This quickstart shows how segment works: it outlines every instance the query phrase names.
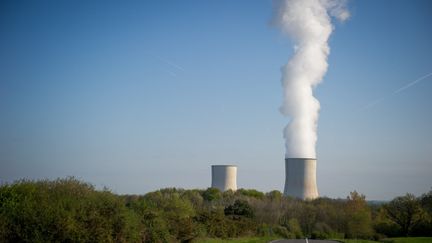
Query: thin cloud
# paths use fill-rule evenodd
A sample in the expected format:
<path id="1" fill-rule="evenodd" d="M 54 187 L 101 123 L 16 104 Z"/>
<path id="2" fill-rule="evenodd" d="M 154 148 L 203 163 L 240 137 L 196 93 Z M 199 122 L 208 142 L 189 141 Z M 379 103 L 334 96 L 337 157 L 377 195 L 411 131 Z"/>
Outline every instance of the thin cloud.
<path id="1" fill-rule="evenodd" d="M 394 95 L 396 95 L 408 89 L 422 81 L 427 78 L 431 76 L 432 76 L 432 72 L 422 76 L 415 80 L 410 82 L 399 88 L 393 91 L 390 95 L 384 96 L 371 102 L 364 106 L 361 110 L 366 110 L 373 107 L 378 104 L 382 102 L 388 98 Z"/>
<path id="2" fill-rule="evenodd" d="M 394 91 L 393 94 L 397 94 L 409 88 L 423 80 L 430 76 L 432 76 L 432 73 L 430 73 L 428 74 L 423 76 L 412 82 L 411 82 L 404 86 Z"/>
<path id="3" fill-rule="evenodd" d="M 166 70 L 167 73 L 174 77 L 177 77 L 177 74 L 174 72 L 168 70 L 167 72 Z"/>
<path id="4" fill-rule="evenodd" d="M 155 58 L 171 67 L 180 71 L 185 72 L 185 69 L 179 65 L 169 61 L 158 56 L 154 55 Z"/>

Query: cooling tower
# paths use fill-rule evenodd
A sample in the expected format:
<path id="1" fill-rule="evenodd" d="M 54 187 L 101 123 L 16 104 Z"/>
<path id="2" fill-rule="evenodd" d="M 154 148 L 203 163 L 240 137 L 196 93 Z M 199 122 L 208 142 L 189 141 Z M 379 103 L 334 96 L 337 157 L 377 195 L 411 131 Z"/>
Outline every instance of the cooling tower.
<path id="1" fill-rule="evenodd" d="M 222 191 L 230 190 L 230 189 L 234 191 L 237 190 L 237 183 L 236 179 L 237 171 L 237 166 L 233 165 L 212 165 L 212 183 L 211 187 L 213 188 L 217 188 Z"/>
<path id="2" fill-rule="evenodd" d="M 290 196 L 302 199 L 314 199 L 318 197 L 318 191 L 316 181 L 316 159 L 306 158 L 285 158 L 286 170 L 286 178 L 284 192 L 284 196 Z"/>

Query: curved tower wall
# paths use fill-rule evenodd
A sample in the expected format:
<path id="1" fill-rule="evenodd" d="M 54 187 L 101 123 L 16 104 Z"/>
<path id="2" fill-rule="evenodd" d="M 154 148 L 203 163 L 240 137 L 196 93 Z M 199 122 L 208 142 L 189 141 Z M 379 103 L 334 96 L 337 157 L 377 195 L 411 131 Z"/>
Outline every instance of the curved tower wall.
<path id="1" fill-rule="evenodd" d="M 233 165 L 212 165 L 212 182 L 211 187 L 216 188 L 217 188 L 222 191 L 230 190 L 230 189 L 234 191 L 237 190 L 237 178 L 236 180 L 237 172 L 237 166 Z"/>
<path id="2" fill-rule="evenodd" d="M 290 196 L 302 199 L 314 199 L 319 196 L 317 187 L 316 178 L 316 159 L 308 158 L 286 158 L 285 160 L 286 176 L 284 192 L 284 196 Z"/>

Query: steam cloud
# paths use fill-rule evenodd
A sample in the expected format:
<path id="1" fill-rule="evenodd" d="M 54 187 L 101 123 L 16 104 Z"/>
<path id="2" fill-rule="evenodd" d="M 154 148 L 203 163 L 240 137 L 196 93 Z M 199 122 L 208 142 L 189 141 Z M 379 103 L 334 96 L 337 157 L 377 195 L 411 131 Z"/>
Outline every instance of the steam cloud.
<path id="1" fill-rule="evenodd" d="M 318 100 L 313 95 L 313 90 L 321 81 L 327 70 L 328 65 L 327 60 L 330 49 L 328 45 L 328 40 L 333 28 L 331 21 L 331 17 L 335 17 L 341 21 L 348 19 L 350 15 L 347 9 L 345 0 L 274 0 L 274 10 L 273 23 L 277 25 L 285 33 L 294 41 L 294 55 L 285 66 L 282 67 L 282 80 L 284 100 L 280 110 L 283 115 L 288 116 L 290 120 L 284 131 L 284 137 L 286 141 L 286 158 L 316 158 L 315 146 L 317 139 L 317 122 L 319 114 L 320 105 Z"/>

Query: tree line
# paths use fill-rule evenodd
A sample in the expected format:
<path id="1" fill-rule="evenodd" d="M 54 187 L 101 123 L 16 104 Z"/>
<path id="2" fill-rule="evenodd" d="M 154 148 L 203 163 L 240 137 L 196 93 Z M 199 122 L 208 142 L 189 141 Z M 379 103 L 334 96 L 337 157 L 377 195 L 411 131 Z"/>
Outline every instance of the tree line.
<path id="1" fill-rule="evenodd" d="M 285 238 L 341 239 L 346 238 L 369 239 L 403 236 L 432 236 L 432 190 L 418 197 L 408 194 L 396 198 L 386 203 L 368 203 L 363 195 L 355 191 L 344 199 L 319 198 L 314 200 L 305 201 L 283 196 L 278 190 L 266 193 L 244 189 L 222 192 L 214 188 L 190 190 L 167 188 L 141 195 L 117 195 L 106 189 L 97 191 L 93 185 L 71 178 L 53 180 L 23 180 L 0 186 L 0 242 L 192 242 L 204 237 L 217 238 L 232 238 L 244 236 L 274 236 Z"/>

